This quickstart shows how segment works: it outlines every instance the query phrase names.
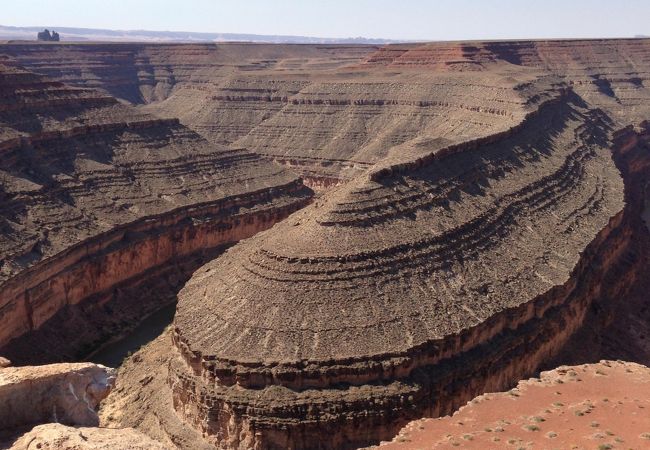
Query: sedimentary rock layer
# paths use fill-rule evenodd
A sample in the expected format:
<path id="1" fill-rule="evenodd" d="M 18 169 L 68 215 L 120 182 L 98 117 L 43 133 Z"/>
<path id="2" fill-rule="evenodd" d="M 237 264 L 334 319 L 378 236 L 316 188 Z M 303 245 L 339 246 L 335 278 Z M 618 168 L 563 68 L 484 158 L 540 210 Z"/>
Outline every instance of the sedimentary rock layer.
<path id="1" fill-rule="evenodd" d="M 197 272 L 181 294 L 169 354 L 146 360 L 148 364 L 166 364 L 164 371 L 131 370 L 120 401 L 142 399 L 146 409 L 120 420 L 152 430 L 181 447 L 297 448 L 352 447 L 390 438 L 408 419 L 449 413 L 482 391 L 507 388 L 555 355 L 590 313 L 623 297 L 644 273 L 632 256 L 639 233 L 648 232 L 642 221 L 648 169 L 647 128 L 617 130 L 650 117 L 647 86 L 649 40 L 580 41 L 416 44 L 384 47 L 260 46 L 217 45 L 179 46 L 9 45 L 6 49 L 10 59 L 75 85 L 80 93 L 92 86 L 142 106 L 132 107 L 113 103 L 91 108 L 138 115 L 127 123 L 149 123 L 156 114 L 160 127 L 183 131 L 184 143 L 195 139 L 223 154 L 246 155 L 254 165 L 267 167 L 240 147 L 299 171 L 312 186 L 328 190 L 314 204 L 272 229 L 238 245 Z M 306 203 L 305 188 L 289 176 L 268 202 Z M 9 149 L 17 145 L 15 126 L 7 136 Z M 203 155 L 201 146 L 187 150 L 190 155 Z M 157 216 L 168 213 L 146 203 Z M 182 182 L 198 169 L 189 166 Z M 128 75 L 130 60 L 139 70 Z M 248 187 L 243 195 L 261 190 Z"/>
<path id="2" fill-rule="evenodd" d="M 530 98 L 519 91 L 539 77 L 558 76 L 568 79 L 580 96 L 595 106 L 611 107 L 620 117 L 647 107 L 650 45 L 647 39 L 620 40 L 468 42 L 357 46 L 204 44 L 191 45 L 119 44 L 84 45 L 64 44 L 60 45 L 14 44 L 5 46 L 7 52 L 29 68 L 81 87 L 96 87 L 134 103 L 150 103 L 146 109 L 165 116 L 179 117 L 182 122 L 210 139 L 235 146 L 243 146 L 267 158 L 291 166 L 316 188 L 326 188 L 354 177 L 385 156 L 393 146 L 418 146 L 440 137 L 460 142 L 507 128 L 512 120 L 525 112 L 525 103 Z"/>
<path id="3" fill-rule="evenodd" d="M 601 112 L 585 109 L 580 98 L 568 91 L 530 115 L 511 132 L 493 139 L 442 149 L 435 155 L 376 172 L 345 185 L 269 232 L 240 245 L 198 271 L 181 293 L 173 335 L 180 355 L 170 363 L 170 378 L 176 410 L 202 431 L 213 444 L 229 447 L 302 448 L 358 445 L 391 436 L 408 417 L 449 413 L 479 392 L 499 389 L 531 372 L 554 353 L 580 325 L 594 299 L 621 297 L 634 278 L 634 271 L 625 270 L 625 255 L 632 242 L 628 216 L 641 214 L 634 202 L 623 208 L 623 181 L 612 157 L 608 118 Z M 616 143 L 615 158 L 619 161 L 638 142 L 635 136 L 630 142 Z"/>
<path id="4" fill-rule="evenodd" d="M 144 114 L 118 102 L 112 97 L 84 88 L 71 88 L 58 82 L 53 82 L 15 66 L 15 62 L 7 60 L 0 68 L 0 212 L 0 348 L 13 339 L 40 327 L 64 307 L 78 305 L 91 296 L 103 295 L 108 302 L 115 286 L 172 263 L 252 235 L 308 203 L 310 193 L 295 175 L 244 150 L 231 150 L 208 142 L 173 119 L 160 119 Z"/>

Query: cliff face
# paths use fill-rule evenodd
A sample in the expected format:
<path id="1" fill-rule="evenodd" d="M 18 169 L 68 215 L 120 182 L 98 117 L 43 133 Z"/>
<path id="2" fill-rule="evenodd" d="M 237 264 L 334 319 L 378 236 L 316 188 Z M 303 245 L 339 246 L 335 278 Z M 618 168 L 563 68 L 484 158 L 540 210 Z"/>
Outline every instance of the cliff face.
<path id="1" fill-rule="evenodd" d="M 425 70 L 398 72 L 375 67 L 362 68 L 362 61 L 379 48 L 372 46 L 282 46 L 222 44 L 214 45 L 148 45 L 104 44 L 95 46 L 63 45 L 52 47 L 25 45 L 6 45 L 6 51 L 21 64 L 76 86 L 98 88 L 137 104 L 146 103 L 144 110 L 166 117 L 179 117 L 181 122 L 212 141 L 249 149 L 265 158 L 290 167 L 303 176 L 308 185 L 321 189 L 337 185 L 356 176 L 387 155 L 390 148 L 426 145 L 434 139 L 462 140 L 505 128 L 512 119 L 524 114 L 529 96 L 511 88 L 520 81 L 529 82 L 538 76 L 533 70 L 520 70 L 521 80 L 514 80 L 508 71 L 494 71 L 488 76 L 462 72 L 448 74 Z"/>
<path id="2" fill-rule="evenodd" d="M 113 98 L 85 88 L 73 88 L 48 80 L 19 68 L 10 59 L 1 67 L 0 130 L 0 175 L 2 179 L 0 194 L 2 235 L 0 239 L 0 347 L 18 362 L 31 361 L 37 352 L 48 355 L 47 342 L 33 354 L 22 346 L 12 352 L 10 341 L 40 328 L 64 308 L 82 308 L 85 301 L 93 297 L 101 303 L 108 303 L 115 294 L 115 286 L 161 272 L 191 258 L 195 266 L 201 262 L 200 255 L 263 230 L 307 203 L 311 194 L 294 175 L 243 150 L 232 150 L 209 143 L 174 119 L 158 119 L 121 104 Z M 149 312 L 159 306 L 154 293 L 140 300 Z M 81 341 L 68 343 L 77 351 L 90 343 Z"/>
<path id="3" fill-rule="evenodd" d="M 639 173 L 631 174 L 632 162 L 625 156 L 633 150 L 643 162 L 650 156 L 639 150 L 639 134 L 617 134 L 615 144 L 607 142 L 608 120 L 600 112 L 581 110 L 579 99 L 571 93 L 543 107 L 509 135 L 443 152 L 436 158 L 390 170 L 373 189 L 353 183 L 293 217 L 290 222 L 229 251 L 227 255 L 199 270 L 181 293 L 173 335 L 178 354 L 171 360 L 168 378 L 177 412 L 201 431 L 214 446 L 248 448 L 313 448 L 352 447 L 389 438 L 410 418 L 448 414 L 479 393 L 505 389 L 552 357 L 580 326 L 593 303 L 622 298 L 640 273 L 626 262 L 634 243 L 632 220 L 641 213 L 637 189 Z M 422 181 L 431 194 L 441 192 L 454 201 L 436 208 L 436 195 L 416 195 Z M 615 161 L 626 179 L 627 205 L 623 208 L 623 185 Z M 462 185 L 462 193 L 445 192 L 447 183 Z M 437 231 L 426 233 L 416 225 L 421 223 Z M 503 167 L 523 157 L 528 163 Z M 428 214 L 445 217 L 445 221 L 424 218 Z M 482 198 L 489 199 L 483 211 L 479 205 Z M 502 192 L 496 200 L 487 192 Z M 371 197 L 381 200 L 373 207 Z"/>
<path id="4" fill-rule="evenodd" d="M 494 133 L 520 120 L 531 97 L 520 93 L 541 78 L 552 84 L 564 79 L 590 104 L 609 108 L 622 118 L 630 111 L 644 109 L 648 99 L 646 66 L 650 45 L 647 39 L 622 40 L 538 41 L 403 44 L 382 46 L 361 46 L 206 44 L 189 45 L 141 44 L 61 45 L 7 44 L 6 51 L 20 63 L 48 76 L 82 87 L 99 88 L 135 104 L 146 103 L 148 112 L 180 118 L 183 123 L 211 140 L 252 150 L 268 159 L 291 166 L 316 188 L 327 187 L 351 179 L 386 156 L 391 148 L 410 151 L 439 138 L 459 142 Z"/>

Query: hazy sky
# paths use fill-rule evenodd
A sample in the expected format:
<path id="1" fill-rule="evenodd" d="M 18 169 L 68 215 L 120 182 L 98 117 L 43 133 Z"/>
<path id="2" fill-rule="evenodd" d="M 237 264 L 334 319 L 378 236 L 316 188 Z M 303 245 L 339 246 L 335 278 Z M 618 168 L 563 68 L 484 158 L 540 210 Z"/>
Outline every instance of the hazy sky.
<path id="1" fill-rule="evenodd" d="M 130 30 L 134 29 L 296 35 L 326 37 L 365 37 L 432 40 L 575 37 L 629 37 L 639 34 L 650 35 L 650 0 L 383 0 L 180 0 L 1 0 L 0 24 L 17 26 L 42 25 Z"/>

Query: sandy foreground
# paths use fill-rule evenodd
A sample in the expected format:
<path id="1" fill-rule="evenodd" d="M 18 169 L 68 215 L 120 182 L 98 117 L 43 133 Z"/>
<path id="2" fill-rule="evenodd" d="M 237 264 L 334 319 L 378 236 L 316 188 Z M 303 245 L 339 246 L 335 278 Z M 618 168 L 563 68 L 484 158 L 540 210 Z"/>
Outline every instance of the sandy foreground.
<path id="1" fill-rule="evenodd" d="M 456 448 L 483 449 L 650 449 L 650 368 L 638 364 L 618 361 L 601 361 L 600 363 L 568 367 L 564 366 L 542 374 L 540 379 L 535 378 L 520 382 L 516 388 L 504 393 L 490 393 L 477 397 L 453 415 L 437 419 L 423 419 L 409 423 L 392 442 L 380 444 L 382 450 L 395 448 L 404 449 Z"/>

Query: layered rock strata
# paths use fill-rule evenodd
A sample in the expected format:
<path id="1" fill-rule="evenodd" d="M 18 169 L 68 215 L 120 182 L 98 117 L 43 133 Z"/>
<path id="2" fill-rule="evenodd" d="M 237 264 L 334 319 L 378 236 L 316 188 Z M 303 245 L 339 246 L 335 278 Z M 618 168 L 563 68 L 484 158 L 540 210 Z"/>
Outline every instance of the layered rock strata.
<path id="1" fill-rule="evenodd" d="M 21 69 L 10 60 L 0 67 L 0 228 L 0 348 L 8 345 L 11 340 L 38 329 L 63 308 L 81 305 L 91 297 L 101 297 L 100 303 L 110 302 L 118 285 L 162 271 L 165 266 L 174 266 L 191 259 L 201 262 L 200 255 L 211 255 L 210 250 L 255 234 L 308 203 L 311 193 L 296 176 L 243 150 L 231 150 L 208 142 L 173 119 L 160 119 L 138 112 L 108 96 L 85 88 L 71 88 Z M 160 307 L 154 294 L 138 301 Z M 88 343 L 77 342 L 70 344 L 80 346 Z M 20 354 L 11 354 L 16 361 Z"/>
<path id="2" fill-rule="evenodd" d="M 171 362 L 169 378 L 176 410 L 211 442 L 220 447 L 293 448 L 352 447 L 391 437 L 410 417 L 446 415 L 480 392 L 502 389 L 528 374 L 553 355 L 581 324 L 594 300 L 621 298 L 637 276 L 625 262 L 632 243 L 628 217 L 641 215 L 636 201 L 624 207 L 623 180 L 614 160 L 627 175 L 625 153 L 638 147 L 638 138 L 611 144 L 611 122 L 602 111 L 589 109 L 570 89 L 527 116 L 521 124 L 494 137 L 443 148 L 410 162 L 386 163 L 332 193 L 274 229 L 238 246 L 198 271 L 181 292 L 173 335 L 178 352 Z"/>
<path id="3" fill-rule="evenodd" d="M 129 111 L 146 123 L 149 111 L 161 117 L 177 116 L 198 135 L 168 119 L 159 119 L 162 127 L 175 127 L 236 155 L 240 146 L 299 171 L 313 187 L 329 190 L 316 203 L 281 225 L 229 250 L 227 254 L 198 271 L 182 293 L 170 345 L 154 358 L 145 351 L 129 361 L 121 395 L 113 402 L 134 413 L 120 421 L 155 431 L 155 437 L 183 448 L 296 448 L 353 447 L 391 438 L 408 419 L 449 413 L 479 393 L 509 387 L 555 355 L 588 315 L 614 307 L 645 275 L 636 255 L 647 179 L 647 125 L 613 134 L 614 130 L 648 117 L 648 40 L 579 41 L 414 44 L 382 47 L 262 46 L 43 46 L 11 45 L 4 48 L 10 58 L 85 90 L 92 85 L 134 103 L 150 103 L 134 110 L 121 104 L 101 106 L 101 110 Z M 141 77 L 148 63 L 158 75 Z M 135 76 L 120 77 L 132 69 L 129 61 L 139 68 Z M 138 357 L 151 366 L 133 369 Z"/>
<path id="4" fill-rule="evenodd" d="M 236 147 L 242 146 L 295 169 L 315 188 L 325 189 L 352 178 L 385 157 L 391 147 L 419 145 L 441 137 L 459 142 L 499 131 L 519 120 L 529 97 L 517 95 L 518 88 L 534 81 L 536 77 L 563 76 L 582 98 L 621 117 L 647 107 L 649 39 L 614 40 L 570 40 L 430 43 L 368 46 L 206 44 L 184 45 L 148 44 L 43 45 L 22 43 L 3 46 L 7 54 L 34 70 L 81 87 L 99 88 L 129 102 L 150 104 L 145 109 L 164 116 L 179 117 L 183 123 L 210 139 Z"/>

